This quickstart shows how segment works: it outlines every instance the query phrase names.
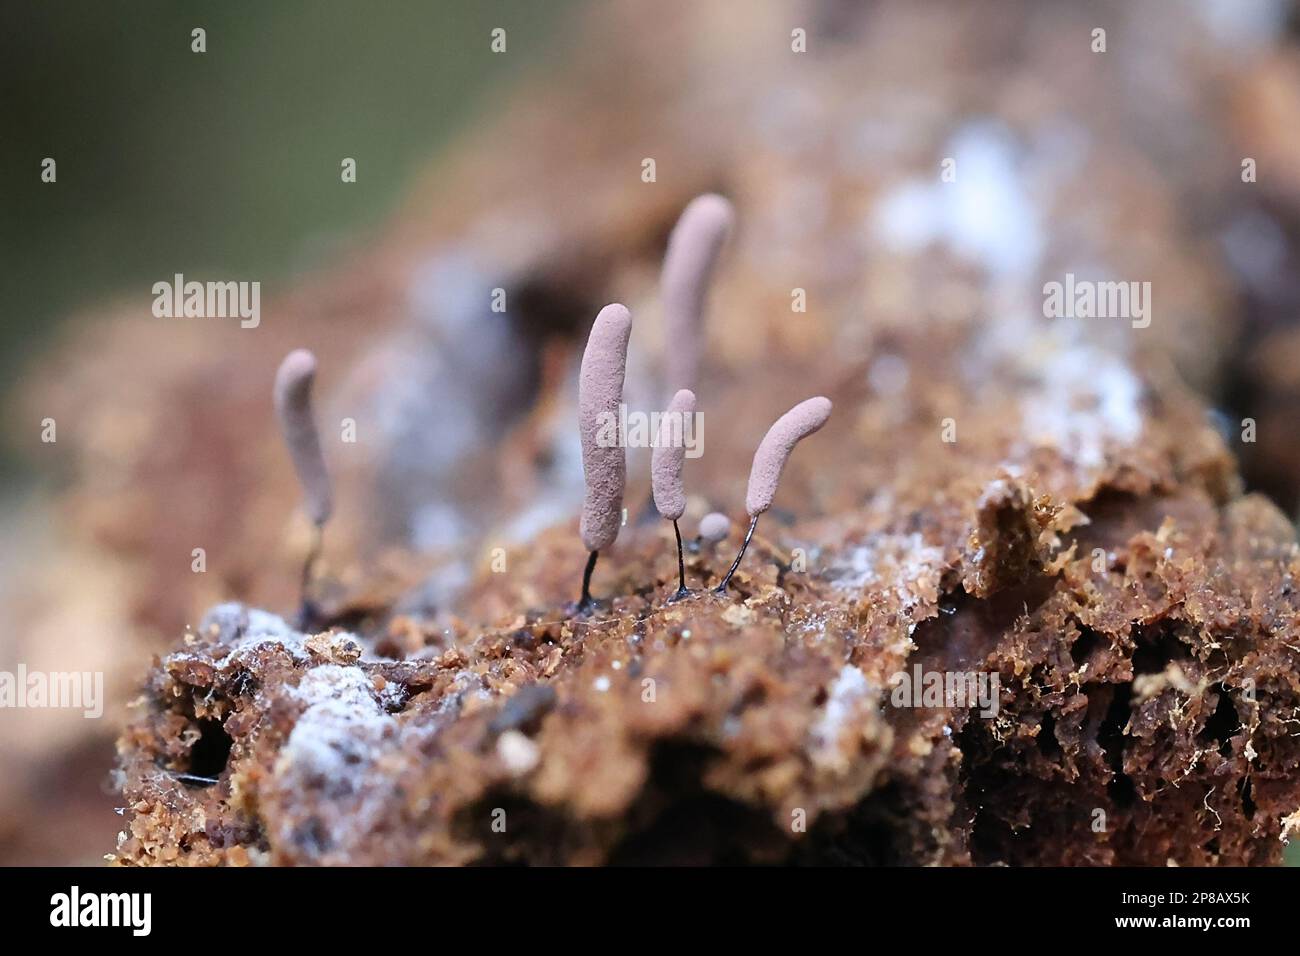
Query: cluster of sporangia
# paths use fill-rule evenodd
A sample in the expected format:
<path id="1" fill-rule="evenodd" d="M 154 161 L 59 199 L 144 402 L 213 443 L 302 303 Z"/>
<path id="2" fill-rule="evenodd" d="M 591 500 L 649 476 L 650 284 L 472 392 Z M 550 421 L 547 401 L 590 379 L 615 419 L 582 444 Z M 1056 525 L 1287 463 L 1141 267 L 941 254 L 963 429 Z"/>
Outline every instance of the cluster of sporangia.
<path id="1" fill-rule="evenodd" d="M 670 601 L 688 596 L 679 520 L 687 508 L 683 480 L 685 442 L 674 440 L 673 423 L 685 421 L 696 413 L 695 383 L 703 352 L 703 319 L 711 275 L 734 219 L 731 203 L 718 195 L 703 195 L 688 204 L 670 236 L 661 279 L 667 342 L 666 366 L 668 382 L 679 387 L 670 400 L 653 447 L 651 467 L 654 504 L 661 515 L 673 523 L 678 552 L 679 588 Z M 623 501 L 626 479 L 626 450 L 621 442 L 599 441 L 603 421 L 616 420 L 621 406 L 632 318 L 628 308 L 615 302 L 599 311 L 588 338 L 579 375 L 579 423 L 586 491 L 580 525 L 581 539 L 589 552 L 578 610 L 585 613 L 595 606 L 589 588 L 599 552 L 613 545 L 623 523 Z M 310 352 L 300 349 L 290 352 L 279 368 L 274 389 L 275 408 L 305 499 L 305 510 L 315 526 L 312 546 L 303 569 L 300 626 L 306 626 L 315 614 L 307 592 L 324 525 L 331 512 L 332 493 L 311 408 L 310 391 L 317 363 Z M 746 495 L 746 510 L 751 520 L 738 554 L 715 591 L 724 594 L 753 536 L 760 515 L 771 507 L 782 471 L 796 443 L 824 426 L 832 409 L 830 400 L 817 396 L 795 405 L 770 427 L 754 455 Z M 713 512 L 700 521 L 700 539 L 709 543 L 722 540 L 730 529 L 727 517 Z"/>

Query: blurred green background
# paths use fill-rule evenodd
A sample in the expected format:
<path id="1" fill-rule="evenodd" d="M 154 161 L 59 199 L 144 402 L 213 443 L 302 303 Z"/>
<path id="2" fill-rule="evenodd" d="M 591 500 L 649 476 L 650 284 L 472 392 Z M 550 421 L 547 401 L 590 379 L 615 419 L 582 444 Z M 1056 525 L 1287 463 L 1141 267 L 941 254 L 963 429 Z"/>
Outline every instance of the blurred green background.
<path id="1" fill-rule="evenodd" d="M 279 0 L 273 4 L 254 0 L 6 0 L 0 7 L 0 103 L 4 103 L 0 179 L 0 378 L 8 386 L 62 320 L 120 294 L 150 302 L 149 285 L 176 272 L 257 277 L 267 284 L 326 257 L 332 240 L 383 221 L 442 143 L 470 122 L 487 97 L 540 55 L 554 52 L 571 0 Z M 499 25 L 508 29 L 508 55 L 490 53 L 490 31 Z M 358 181 L 340 189 L 340 159 L 358 159 Z M 48 156 L 57 161 L 57 183 L 41 183 L 41 161 Z M 191 53 L 191 29 L 207 30 L 207 53 Z M 8 449 L 0 450 L 0 471 L 13 478 L 18 464 Z"/>

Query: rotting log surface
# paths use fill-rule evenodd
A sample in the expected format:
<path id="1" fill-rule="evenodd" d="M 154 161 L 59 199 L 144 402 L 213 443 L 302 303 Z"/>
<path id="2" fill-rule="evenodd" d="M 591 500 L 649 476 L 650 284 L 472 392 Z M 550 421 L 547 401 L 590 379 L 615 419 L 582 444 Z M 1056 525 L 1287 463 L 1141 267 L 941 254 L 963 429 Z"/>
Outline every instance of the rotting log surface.
<path id="1" fill-rule="evenodd" d="M 132 818 L 116 853 L 121 862 L 423 863 L 820 862 L 979 864 L 1265 864 L 1279 861 L 1284 820 L 1300 806 L 1300 636 L 1294 578 L 1300 567 L 1292 525 L 1262 497 L 1241 494 L 1232 462 L 1197 402 L 1176 385 L 1048 329 L 1026 329 L 1013 348 L 981 322 L 944 334 L 932 327 L 896 337 L 888 353 L 912 372 L 883 395 L 866 367 L 826 384 L 837 412 L 793 457 L 777 502 L 726 597 L 706 593 L 675 604 L 675 552 L 664 522 L 631 522 L 603 565 L 599 593 L 616 595 L 589 617 L 571 617 L 570 602 L 584 553 L 569 521 L 510 554 L 508 574 L 481 573 L 452 620 L 397 614 L 375 616 L 357 633 L 295 634 L 264 613 L 226 605 L 151 673 L 141 713 L 119 745 Z M 923 672 L 997 674 L 998 713 L 981 717 L 979 706 L 897 707 L 890 678 L 919 665 Z M 735 543 L 689 555 L 688 583 L 714 583 L 730 557 Z M 947 391 L 958 409 L 956 442 L 944 442 L 935 408 Z M 732 395 L 736 429 L 758 434 L 765 412 L 740 408 Z"/>

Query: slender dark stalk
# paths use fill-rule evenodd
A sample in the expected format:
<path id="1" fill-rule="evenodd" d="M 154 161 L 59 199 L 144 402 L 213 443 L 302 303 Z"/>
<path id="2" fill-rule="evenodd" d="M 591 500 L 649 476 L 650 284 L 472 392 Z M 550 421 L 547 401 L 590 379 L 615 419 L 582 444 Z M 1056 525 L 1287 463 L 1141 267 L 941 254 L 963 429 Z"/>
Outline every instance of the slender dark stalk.
<path id="1" fill-rule="evenodd" d="M 717 594 L 725 594 L 730 581 L 737 569 L 749 545 L 755 530 L 759 515 L 754 515 L 751 520 L 748 529 L 738 553 L 729 570 L 719 585 L 714 589 Z"/>
<path id="2" fill-rule="evenodd" d="M 673 525 L 676 539 L 677 547 L 679 570 L 679 590 L 668 600 L 675 601 L 687 597 L 690 593 L 686 587 L 682 538 L 677 520 L 673 520 Z"/>
<path id="3" fill-rule="evenodd" d="M 318 560 L 322 549 L 323 531 L 321 525 L 313 525 L 311 543 L 302 568 L 300 584 L 300 597 L 305 599 L 313 574 L 314 567 Z"/>
<path id="4" fill-rule="evenodd" d="M 202 786 L 210 786 L 219 782 L 219 778 L 203 776 L 180 772 L 174 772 L 170 774 L 175 779 L 187 784 Z"/>
<path id="5" fill-rule="evenodd" d="M 595 602 L 590 593 L 590 583 L 599 554 L 599 550 L 592 550 L 589 554 L 583 577 L 582 594 L 578 606 L 579 612 L 586 612 L 592 610 L 595 606 Z"/>
<path id="6" fill-rule="evenodd" d="M 323 526 L 314 523 L 311 544 L 303 565 L 300 581 L 300 600 L 296 623 L 298 630 L 305 631 L 314 627 L 318 617 L 318 608 L 309 595 L 314 569 L 321 554 L 323 538 Z"/>

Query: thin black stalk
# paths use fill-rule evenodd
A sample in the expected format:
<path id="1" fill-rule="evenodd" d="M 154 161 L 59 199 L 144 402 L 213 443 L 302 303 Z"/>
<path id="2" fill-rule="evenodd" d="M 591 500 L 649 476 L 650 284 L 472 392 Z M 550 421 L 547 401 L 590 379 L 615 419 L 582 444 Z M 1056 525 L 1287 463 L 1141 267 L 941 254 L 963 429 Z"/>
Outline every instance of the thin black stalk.
<path id="1" fill-rule="evenodd" d="M 311 543 L 301 571 L 299 608 L 296 621 L 298 630 L 305 631 L 314 627 L 318 618 L 319 610 L 315 602 L 310 596 L 311 584 L 314 576 L 313 572 L 321 554 L 323 539 L 323 527 L 315 523 L 313 527 Z"/>
<path id="2" fill-rule="evenodd" d="M 578 607 L 579 612 L 587 612 L 595 607 L 595 602 L 590 593 L 590 583 L 599 554 L 599 550 L 591 550 L 583 576 L 582 593 Z"/>
<path id="3" fill-rule="evenodd" d="M 680 532 L 678 521 L 674 519 L 673 524 L 676 539 L 679 570 L 679 589 L 669 601 L 679 600 L 690 595 L 686 586 L 682 538 Z"/>
<path id="4" fill-rule="evenodd" d="M 751 520 L 747 532 L 737 555 L 729 570 L 719 585 L 714 589 L 717 594 L 725 594 L 728 586 L 743 557 L 755 531 L 759 516 L 755 515 Z"/>

